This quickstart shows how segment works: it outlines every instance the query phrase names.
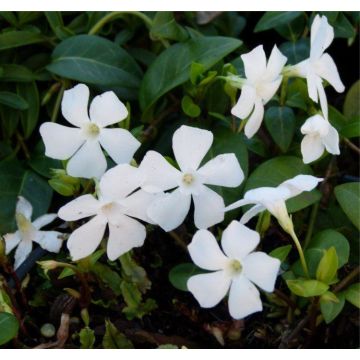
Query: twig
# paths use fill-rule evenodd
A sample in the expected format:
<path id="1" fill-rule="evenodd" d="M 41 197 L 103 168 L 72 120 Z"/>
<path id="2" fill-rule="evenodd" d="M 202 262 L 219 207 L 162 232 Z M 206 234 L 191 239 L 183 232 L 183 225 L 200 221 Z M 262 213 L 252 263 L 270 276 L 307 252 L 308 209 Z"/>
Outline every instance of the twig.
<path id="1" fill-rule="evenodd" d="M 187 245 L 178 234 L 174 231 L 170 231 L 169 234 L 175 241 L 180 247 L 186 251 L 187 251 Z"/>
<path id="2" fill-rule="evenodd" d="M 343 138 L 344 141 L 347 146 L 359 155 L 360 155 L 360 148 L 358 147 L 354 144 L 348 139 L 347 138 Z"/>
<path id="3" fill-rule="evenodd" d="M 360 273 L 360 266 L 358 266 L 352 270 L 344 279 L 342 279 L 340 283 L 339 283 L 333 288 L 333 292 L 336 293 L 343 289 L 344 288 L 351 283 L 353 279 L 357 277 Z"/>
<path id="4" fill-rule="evenodd" d="M 277 289 L 275 289 L 274 292 L 277 296 L 288 304 L 290 308 L 294 309 L 293 310 L 297 309 L 297 307 L 296 303 L 285 294 L 281 291 Z"/>

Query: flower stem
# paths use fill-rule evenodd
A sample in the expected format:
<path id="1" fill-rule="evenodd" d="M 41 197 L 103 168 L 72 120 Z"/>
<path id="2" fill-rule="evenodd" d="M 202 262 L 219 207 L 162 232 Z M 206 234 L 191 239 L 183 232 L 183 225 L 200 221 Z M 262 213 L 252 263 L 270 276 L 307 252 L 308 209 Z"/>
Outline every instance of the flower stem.
<path id="1" fill-rule="evenodd" d="M 343 138 L 343 140 L 348 147 L 359 155 L 360 155 L 360 148 L 358 147 L 354 144 L 348 139 L 347 138 Z"/>
<path id="2" fill-rule="evenodd" d="M 300 257 L 300 261 L 306 277 L 310 278 L 308 269 L 303 251 L 302 247 L 298 238 L 295 233 L 294 229 L 293 228 L 289 231 L 288 232 L 292 238 L 298 251 Z"/>
<path id="3" fill-rule="evenodd" d="M 286 98 L 286 94 L 288 82 L 288 76 L 285 75 L 283 78 L 282 83 L 280 97 L 280 105 L 283 106 L 285 105 Z"/>
<path id="4" fill-rule="evenodd" d="M 306 235 L 303 248 L 306 249 L 308 246 L 311 240 L 315 223 L 317 216 L 319 208 L 319 202 L 318 202 L 314 204 L 311 211 L 308 229 Z"/>
<path id="5" fill-rule="evenodd" d="M 62 84 L 58 94 L 56 100 L 53 110 L 51 118 L 51 122 L 56 122 L 60 107 L 63 96 L 65 90 L 65 86 L 66 86 L 65 82 L 62 82 Z"/>

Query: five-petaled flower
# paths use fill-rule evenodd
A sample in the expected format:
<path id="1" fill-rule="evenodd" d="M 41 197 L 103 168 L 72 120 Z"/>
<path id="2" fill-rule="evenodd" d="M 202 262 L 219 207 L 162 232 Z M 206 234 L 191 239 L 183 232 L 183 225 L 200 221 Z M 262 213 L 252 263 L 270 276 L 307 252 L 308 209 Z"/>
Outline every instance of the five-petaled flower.
<path id="1" fill-rule="evenodd" d="M 319 182 L 323 180 L 322 178 L 318 178 L 310 175 L 298 175 L 293 178 L 285 181 L 276 187 L 261 187 L 250 190 L 245 193 L 244 198 L 226 207 L 224 211 L 229 211 L 245 205 L 253 204 L 255 205 L 245 212 L 240 220 L 241 223 L 245 224 L 252 218 L 267 209 L 273 216 L 275 216 L 285 231 L 289 231 L 293 226 L 286 207 L 285 201 L 300 194 L 304 191 L 310 191 L 316 187 Z"/>
<path id="2" fill-rule="evenodd" d="M 91 103 L 88 116 L 89 88 L 83 84 L 79 84 L 73 88 L 64 92 L 62 103 L 62 113 L 66 120 L 76 127 L 68 127 L 50 122 L 44 123 L 39 129 L 44 142 L 46 150 L 45 154 L 52 158 L 63 160 L 70 159 L 67 165 L 67 171 L 69 175 L 76 177 L 90 178 L 94 177 L 99 178 L 106 171 L 107 163 L 101 147 L 102 146 L 114 161 L 118 164 L 130 162 L 140 143 L 129 131 L 119 128 L 105 128 L 108 126 L 120 122 L 128 116 L 128 112 L 125 106 L 111 90 L 95 97 Z"/>
<path id="3" fill-rule="evenodd" d="M 14 269 L 17 269 L 26 259 L 32 251 L 33 242 L 38 243 L 43 249 L 57 253 L 59 252 L 62 244 L 62 233 L 55 231 L 41 231 L 40 229 L 53 221 L 58 216 L 55 214 L 46 214 L 39 217 L 31 223 L 31 218 L 33 210 L 32 205 L 24 197 L 19 196 L 16 207 L 15 217 L 18 230 L 14 233 L 4 235 L 6 250 L 6 254 L 10 253 L 16 246 Z"/>
<path id="4" fill-rule="evenodd" d="M 230 315 L 236 319 L 241 319 L 251 314 L 263 310 L 259 292 L 254 284 L 267 292 L 272 293 L 281 262 L 263 252 L 253 252 L 260 240 L 259 234 L 236 221 L 232 221 L 224 231 L 221 240 L 222 252 L 214 236 L 208 230 L 198 230 L 188 248 L 191 257 L 195 264 L 201 268 L 213 272 L 191 276 L 187 283 L 188 290 L 192 293 L 202 307 L 207 308 L 214 307 L 224 298 L 229 290 L 229 298 L 228 303 Z"/>
<path id="5" fill-rule="evenodd" d="M 339 145 L 339 136 L 337 130 L 325 119 L 320 115 L 314 115 L 306 120 L 301 128 L 301 132 L 305 135 L 301 143 L 301 150 L 303 158 L 304 163 L 309 163 L 318 159 L 323 153 L 325 149 L 330 153 L 337 155 L 340 154 Z"/>
<path id="6" fill-rule="evenodd" d="M 154 151 L 148 151 L 139 167 L 144 174 L 145 180 L 141 187 L 146 191 L 155 193 L 176 188 L 175 190 L 160 197 L 150 204 L 147 213 L 149 217 L 167 232 L 179 226 L 184 220 L 189 211 L 192 197 L 195 205 L 194 220 L 197 228 L 207 228 L 222 221 L 224 217 L 224 202 L 222 197 L 204 184 L 231 187 L 240 186 L 244 176 L 235 154 L 220 154 L 201 167 L 199 167 L 202 160 L 210 148 L 213 141 L 213 134 L 209 131 L 184 125 L 175 131 L 172 141 L 174 155 L 181 170 L 174 168 L 161 154 Z"/>
<path id="7" fill-rule="evenodd" d="M 114 260 L 134 247 L 138 247 L 143 245 L 146 235 L 146 231 L 145 226 L 133 218 L 140 219 L 147 222 L 152 223 L 146 214 L 146 209 L 150 202 L 154 200 L 157 195 L 151 194 L 142 190 L 134 191 L 140 187 L 143 179 L 138 169 L 127 164 L 120 164 L 106 172 L 100 180 L 98 194 L 98 199 L 89 194 L 81 196 L 62 207 L 59 211 L 59 217 L 64 220 L 69 221 L 74 221 L 92 216 L 94 217 L 90 221 L 76 229 L 70 236 L 68 240 L 67 245 L 73 260 L 77 260 L 92 254 L 99 245 L 104 235 L 107 223 L 109 227 L 109 238 L 107 244 L 107 254 L 110 260 Z"/>
<path id="8" fill-rule="evenodd" d="M 281 72 L 287 60 L 287 59 L 278 49 L 275 44 L 268 61 L 266 64 L 266 55 L 261 44 L 248 53 L 241 56 L 244 64 L 246 79 L 241 88 L 241 95 L 236 105 L 232 108 L 231 113 L 235 116 L 243 120 L 249 117 L 244 128 L 245 135 L 250 138 L 257 132 L 261 125 L 264 114 L 264 106 L 274 95 L 280 86 L 282 79 Z"/>
<path id="9" fill-rule="evenodd" d="M 330 45 L 334 38 L 334 31 L 333 27 L 329 25 L 326 17 L 322 16 L 316 15 L 311 26 L 311 40 L 310 57 L 292 67 L 292 70 L 299 76 L 306 78 L 309 96 L 316 104 L 320 98 L 321 109 L 325 119 L 328 119 L 328 107 L 322 79 L 324 79 L 334 87 L 337 92 L 343 92 L 345 88 L 340 78 L 336 65 L 330 55 L 324 52 Z"/>

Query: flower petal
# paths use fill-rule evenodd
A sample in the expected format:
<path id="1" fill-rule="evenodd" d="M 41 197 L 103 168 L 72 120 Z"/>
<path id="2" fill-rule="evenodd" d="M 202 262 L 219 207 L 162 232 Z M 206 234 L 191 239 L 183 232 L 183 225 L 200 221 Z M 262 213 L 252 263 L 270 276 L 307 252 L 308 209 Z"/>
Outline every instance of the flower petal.
<path id="1" fill-rule="evenodd" d="M 31 252 L 32 250 L 32 241 L 30 240 L 21 240 L 19 244 L 15 253 L 14 260 L 15 258 L 14 268 L 15 270 L 24 262 Z"/>
<path id="2" fill-rule="evenodd" d="M 216 192 L 205 186 L 202 186 L 200 191 L 197 195 L 193 194 L 194 208 L 194 223 L 198 229 L 205 229 L 218 223 L 224 220 L 224 212 L 225 206 L 223 198 L 218 194 Z"/>
<path id="3" fill-rule="evenodd" d="M 128 116 L 128 111 L 125 105 L 121 102 L 113 91 L 109 91 L 95 97 L 92 102 L 90 106 L 90 117 L 91 121 L 95 123 L 101 127 L 105 127 L 122 121 Z"/>
<path id="4" fill-rule="evenodd" d="M 89 194 L 85 194 L 73 200 L 60 208 L 58 212 L 58 217 L 66 221 L 74 221 L 91 216 L 97 214 L 101 205 L 98 200 L 94 198 L 95 197 Z"/>
<path id="5" fill-rule="evenodd" d="M 16 214 L 22 214 L 26 218 L 29 220 L 31 220 L 32 212 L 33 212 L 33 208 L 30 202 L 22 196 L 18 196 L 18 198 L 16 206 Z"/>
<path id="6" fill-rule="evenodd" d="M 213 135 L 211 131 L 183 125 L 174 132 L 172 143 L 174 155 L 181 170 L 185 172 L 197 170 L 202 160 L 210 148 L 213 141 Z"/>
<path id="7" fill-rule="evenodd" d="M 253 111 L 245 126 L 244 132 L 247 137 L 250 138 L 257 132 L 261 125 L 263 119 L 264 113 L 264 107 L 261 98 L 258 97 L 255 102 L 255 106 Z"/>
<path id="8" fill-rule="evenodd" d="M 118 128 L 119 129 L 102 129 L 100 133 L 99 140 L 100 144 L 106 151 L 109 155 L 117 164 L 128 163 L 131 161 L 137 149 L 140 147 L 141 143 L 127 130 Z"/>
<path id="9" fill-rule="evenodd" d="M 55 231 L 37 231 L 34 240 L 36 242 L 44 249 L 50 252 L 57 253 L 59 252 L 62 245 L 62 238 L 63 234 L 59 232 Z"/>
<path id="10" fill-rule="evenodd" d="M 308 92 L 309 97 L 315 102 L 318 103 L 318 95 L 317 84 L 317 80 L 319 77 L 315 74 L 314 74 L 313 70 L 309 68 L 309 69 L 306 75 L 307 84 Z"/>
<path id="11" fill-rule="evenodd" d="M 74 177 L 91 178 L 100 178 L 104 173 L 107 167 L 107 163 L 98 141 L 89 140 L 81 147 L 69 161 L 67 165 L 67 171 L 69 175 Z"/>
<path id="12" fill-rule="evenodd" d="M 332 42 L 334 38 L 334 31 L 333 27 L 329 25 L 327 18 L 324 16 L 320 17 L 318 14 L 314 19 L 311 28 L 311 42 L 310 59 L 318 59 L 329 46 Z"/>
<path id="13" fill-rule="evenodd" d="M 316 83 L 319 99 L 320 99 L 320 103 L 321 109 L 325 119 L 328 120 L 328 106 L 326 94 L 323 86 L 321 78 L 318 75 L 316 79 Z"/>
<path id="14" fill-rule="evenodd" d="M 205 184 L 222 186 L 229 187 L 236 187 L 240 185 L 244 178 L 244 174 L 241 168 L 238 160 L 234 153 L 228 154 L 222 154 L 217 156 L 208 162 L 198 170 L 198 173 L 204 177 L 203 181 Z"/>
<path id="15" fill-rule="evenodd" d="M 275 282 L 278 274 L 281 262 L 277 259 L 270 256 L 263 252 L 255 252 L 248 255 L 243 261 L 243 272 L 245 277 L 265 291 L 272 292 L 274 289 Z"/>
<path id="16" fill-rule="evenodd" d="M 318 184 L 320 182 L 324 179 L 318 178 L 311 175 L 298 175 L 293 178 L 285 181 L 278 186 L 278 190 L 280 188 L 286 188 L 289 192 L 289 196 L 284 198 L 285 200 L 291 197 L 294 197 L 298 195 L 304 191 L 310 191 L 314 189 Z"/>
<path id="17" fill-rule="evenodd" d="M 57 124 L 55 123 L 47 122 L 42 124 L 39 130 L 45 145 L 45 155 L 49 157 L 61 160 L 65 160 L 71 157 L 80 147 L 85 141 L 83 134 L 81 129 L 68 127 Z"/>
<path id="18" fill-rule="evenodd" d="M 188 246 L 188 250 L 192 260 L 196 265 L 203 269 L 213 271 L 220 270 L 225 268 L 229 260 L 223 253 L 220 248 L 218 243 L 214 236 L 210 231 L 206 230 L 198 230 L 193 237 L 192 241 Z"/>
<path id="19" fill-rule="evenodd" d="M 89 88 L 83 84 L 79 84 L 71 89 L 65 91 L 63 97 L 61 105 L 62 114 L 67 121 L 75 126 L 80 127 L 89 121 L 88 112 Z"/>
<path id="20" fill-rule="evenodd" d="M 259 292 L 253 284 L 244 276 L 240 275 L 233 280 L 230 288 L 229 299 L 228 303 L 230 315 L 235 319 L 242 319 L 251 314 L 257 312 L 262 311 L 262 304 Z"/>
<path id="21" fill-rule="evenodd" d="M 330 153 L 335 155 L 339 155 L 340 154 L 339 143 L 339 135 L 336 129 L 330 125 L 329 128 L 327 135 L 322 138 L 322 141 L 325 146 L 326 150 Z"/>
<path id="22" fill-rule="evenodd" d="M 191 199 L 191 195 L 186 195 L 181 193 L 180 189 L 177 189 L 170 193 L 166 193 L 162 196 L 150 204 L 147 210 L 147 214 L 151 220 L 157 224 L 166 231 L 170 231 L 181 225 L 189 211 L 190 207 Z"/>
<path id="23" fill-rule="evenodd" d="M 277 79 L 270 82 L 266 82 L 260 85 L 257 92 L 258 96 L 260 96 L 262 100 L 262 104 L 264 105 L 270 101 L 273 98 L 281 84 L 282 80 L 282 76 L 279 76 Z"/>
<path id="24" fill-rule="evenodd" d="M 247 79 L 248 79 L 252 82 L 256 82 L 260 77 L 262 77 L 266 70 L 266 55 L 261 44 L 248 53 L 241 55 L 244 65 L 245 74 Z"/>
<path id="25" fill-rule="evenodd" d="M 321 115 L 317 114 L 316 115 L 309 117 L 302 126 L 300 130 L 302 134 L 305 134 L 316 135 L 317 132 L 321 137 L 323 137 L 328 134 L 330 126 L 329 122 L 322 117 Z"/>
<path id="26" fill-rule="evenodd" d="M 267 209 L 263 206 L 264 205 L 259 204 L 252 207 L 243 214 L 240 220 L 241 225 L 242 224 L 245 224 L 258 214 L 262 212 Z"/>
<path id="27" fill-rule="evenodd" d="M 21 236 L 19 231 L 14 232 L 16 233 L 9 233 L 4 235 L 5 245 L 5 250 L 6 254 L 8 254 L 19 244 L 21 240 Z"/>
<path id="28" fill-rule="evenodd" d="M 235 106 L 231 109 L 231 114 L 241 119 L 244 119 L 248 117 L 253 109 L 255 103 L 256 95 L 256 91 L 254 87 L 249 85 L 244 85 L 241 90 L 241 94 L 238 101 Z"/>
<path id="29" fill-rule="evenodd" d="M 38 230 L 54 221 L 57 217 L 57 214 L 46 214 L 39 217 L 33 222 L 33 226 L 34 226 L 36 230 Z"/>
<path id="30" fill-rule="evenodd" d="M 174 188 L 178 186 L 178 181 L 182 174 L 168 162 L 162 155 L 157 152 L 153 151 L 148 151 L 144 157 L 139 167 L 139 169 L 143 174 L 145 180 L 142 185 L 142 187 L 145 191 L 152 192 L 156 192 L 165 191 Z"/>
<path id="31" fill-rule="evenodd" d="M 316 160 L 321 157 L 324 151 L 324 146 L 321 139 L 319 135 L 305 135 L 301 143 L 301 151 L 303 158 L 303 162 L 306 164 L 310 163 Z"/>
<path id="32" fill-rule="evenodd" d="M 247 200 L 243 199 L 242 199 L 240 200 L 239 200 L 226 207 L 224 210 L 225 210 L 225 212 L 232 210 L 233 210 L 242 206 L 251 204 L 251 202 Z"/>
<path id="33" fill-rule="evenodd" d="M 74 261 L 81 259 L 93 253 L 96 249 L 100 243 L 103 237 L 107 223 L 107 219 L 101 215 L 97 215 L 92 219 L 88 222 L 77 229 L 71 234 L 68 240 L 67 245 L 71 256 Z"/>
<path id="34" fill-rule="evenodd" d="M 107 254 L 110 260 L 114 261 L 120 256 L 127 252 L 133 248 L 142 246 L 146 237 L 146 230 L 144 225 L 135 220 L 131 218 L 126 216 L 122 216 L 116 224 L 109 223 L 110 234 L 107 245 Z"/>
<path id="35" fill-rule="evenodd" d="M 140 187 L 143 181 L 143 174 L 139 170 L 139 169 L 128 164 L 120 164 L 108 170 L 103 176 L 100 181 L 100 193 L 103 198 L 109 201 L 120 200 L 124 198 L 136 189 Z"/>
<path id="36" fill-rule="evenodd" d="M 231 282 L 231 278 L 223 271 L 219 271 L 207 274 L 201 274 L 190 277 L 187 283 L 187 288 L 193 295 L 199 303 L 201 307 L 206 308 L 210 308 L 216 306 L 226 295 L 229 289 Z"/>
<path id="37" fill-rule="evenodd" d="M 267 80 L 272 81 L 276 79 L 280 76 L 282 70 L 287 61 L 287 57 L 283 55 L 276 45 L 274 45 L 267 64 L 266 70 L 266 74 L 265 76 Z"/>
<path id="38" fill-rule="evenodd" d="M 340 78 L 339 73 L 333 59 L 332 58 L 329 54 L 326 53 L 321 56 L 321 58 L 314 64 L 316 73 L 322 78 L 324 79 L 334 87 L 336 91 L 340 93 L 344 91 L 346 89 L 345 88 Z"/>
<path id="39" fill-rule="evenodd" d="M 221 242 L 222 248 L 225 253 L 229 258 L 241 260 L 245 257 L 256 248 L 260 241 L 260 237 L 258 233 L 250 229 L 237 221 L 233 220 L 229 225 L 223 232 Z"/>

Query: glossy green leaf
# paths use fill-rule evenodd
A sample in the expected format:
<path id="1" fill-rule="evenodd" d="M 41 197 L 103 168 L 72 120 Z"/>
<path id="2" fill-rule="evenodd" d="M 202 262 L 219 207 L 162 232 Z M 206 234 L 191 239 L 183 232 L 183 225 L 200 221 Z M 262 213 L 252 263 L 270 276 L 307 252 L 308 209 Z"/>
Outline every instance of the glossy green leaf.
<path id="1" fill-rule="evenodd" d="M 183 97 L 181 103 L 182 111 L 183 109 L 184 113 L 190 117 L 194 118 L 199 116 L 201 112 L 201 110 L 199 106 L 195 104 L 191 98 L 192 97 L 186 96 Z"/>
<path id="2" fill-rule="evenodd" d="M 332 246 L 327 250 L 325 252 L 319 263 L 318 268 L 317 266 L 316 276 L 317 280 L 318 280 L 327 284 L 331 283 L 337 272 L 338 266 L 338 258 L 335 247 Z"/>
<path id="3" fill-rule="evenodd" d="M 343 293 L 338 293 L 337 292 L 336 297 L 338 300 L 338 302 L 323 299 L 323 296 L 321 297 L 320 302 L 320 309 L 326 323 L 328 324 L 332 322 L 341 312 L 345 304 L 345 297 Z"/>
<path id="4" fill-rule="evenodd" d="M 310 43 L 309 39 L 305 38 L 304 40 L 303 38 L 295 42 L 286 42 L 282 44 L 279 46 L 279 50 L 288 58 L 287 63 L 293 65 L 294 65 L 305 59 L 309 57 L 310 51 Z"/>
<path id="5" fill-rule="evenodd" d="M 151 28 L 150 35 L 153 39 L 167 39 L 177 41 L 185 41 L 189 36 L 187 31 L 181 26 L 177 23 L 174 17 L 173 12 L 167 11 L 157 11 L 153 20 L 153 24 Z"/>
<path id="6" fill-rule="evenodd" d="M 242 43 L 239 39 L 223 37 L 198 37 L 185 42 L 173 45 L 168 48 L 160 54 L 150 66 L 145 75 L 141 84 L 139 99 L 142 110 L 145 111 L 167 92 L 189 80 L 190 76 L 190 68 L 192 63 L 195 62 L 203 64 L 206 71 L 227 55 L 239 47 Z"/>
<path id="7" fill-rule="evenodd" d="M 2 72 L 0 75 L 0 81 L 13 82 L 32 82 L 36 77 L 34 73 L 31 70 L 24 66 L 16 64 L 2 64 L 1 67 L 2 68 Z"/>
<path id="8" fill-rule="evenodd" d="M 348 138 L 353 138 L 360 137 L 360 115 L 356 115 L 351 119 L 350 120 L 348 123 L 341 127 L 340 134 L 342 136 Z"/>
<path id="9" fill-rule="evenodd" d="M 303 16 L 299 16 L 294 19 L 293 20 L 277 26 L 275 26 L 275 30 L 282 36 L 288 40 L 294 42 L 301 37 L 301 36 L 304 32 L 304 31 L 306 24 L 306 18 L 303 14 Z"/>
<path id="10" fill-rule="evenodd" d="M 4 32 L 0 34 L 0 51 L 3 50 L 32 44 L 39 43 L 44 41 L 44 36 L 40 33 L 23 30 L 16 30 Z"/>
<path id="11" fill-rule="evenodd" d="M 204 273 L 204 271 L 200 269 L 195 265 L 191 263 L 185 263 L 177 265 L 170 270 L 169 275 L 169 280 L 172 285 L 176 288 L 183 291 L 188 291 L 187 286 L 187 282 L 190 277 L 199 274 Z"/>
<path id="12" fill-rule="evenodd" d="M 277 11 L 267 11 L 261 18 L 256 25 L 254 31 L 257 32 L 268 30 L 276 27 L 282 25 L 286 24 L 300 16 L 303 13 L 299 11 L 285 11 L 281 12 Z"/>
<path id="13" fill-rule="evenodd" d="M 326 284 L 316 280 L 304 280 L 299 279 L 295 280 L 287 280 L 286 282 L 291 292 L 298 296 L 304 297 L 308 297 L 319 296 L 323 294 L 328 290 L 329 286 Z"/>
<path id="14" fill-rule="evenodd" d="M 81 349 L 92 349 L 94 345 L 95 341 L 95 335 L 93 330 L 88 327 L 85 327 L 80 331 L 79 335 L 80 341 L 80 345 Z"/>
<path id="15" fill-rule="evenodd" d="M 25 110 L 28 108 L 28 104 L 26 100 L 20 96 L 14 93 L 6 91 L 0 91 L 0 104 L 2 104 L 8 107 L 19 110 Z"/>
<path id="16" fill-rule="evenodd" d="M 346 300 L 348 301 L 355 306 L 359 308 L 360 308 L 360 283 L 356 283 L 351 285 L 344 291 Z"/>
<path id="17" fill-rule="evenodd" d="M 2 312 L 1 314 L 0 312 L 0 345 L 4 345 L 12 339 L 16 337 L 19 329 L 19 324 L 15 316 L 11 314 L 6 312 Z"/>
<path id="18" fill-rule="evenodd" d="M 113 323 L 112 324 L 110 320 L 105 320 L 105 333 L 102 344 L 105 349 L 131 349 L 134 347 L 131 341 L 127 339 L 125 335 L 119 331 Z"/>
<path id="19" fill-rule="evenodd" d="M 276 248 L 269 253 L 269 256 L 279 259 L 282 262 L 284 262 L 290 252 L 292 248 L 292 245 L 287 245 Z"/>
<path id="20" fill-rule="evenodd" d="M 352 183 L 348 183 L 336 186 L 335 189 L 335 195 L 341 207 L 345 213 L 354 225 L 360 230 L 360 182 L 353 182 Z"/>
<path id="21" fill-rule="evenodd" d="M 357 80 L 351 87 L 347 92 L 344 103 L 343 111 L 344 115 L 348 118 L 350 118 L 354 116 L 360 116 L 360 80 Z"/>

